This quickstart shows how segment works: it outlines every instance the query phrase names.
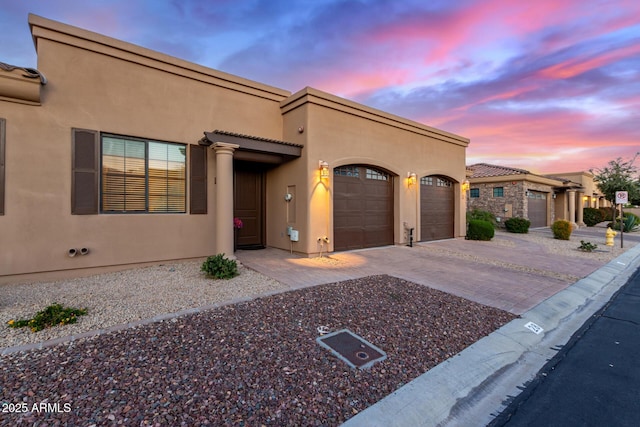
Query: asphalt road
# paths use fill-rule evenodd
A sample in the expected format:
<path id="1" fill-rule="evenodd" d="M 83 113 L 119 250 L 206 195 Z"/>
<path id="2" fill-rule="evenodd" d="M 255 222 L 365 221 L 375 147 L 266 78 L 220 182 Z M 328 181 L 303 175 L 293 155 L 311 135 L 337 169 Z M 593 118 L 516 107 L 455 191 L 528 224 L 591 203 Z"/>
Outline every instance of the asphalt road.
<path id="1" fill-rule="evenodd" d="M 640 426 L 640 269 L 638 269 L 628 282 L 600 311 L 596 313 L 575 333 L 571 339 L 544 367 L 515 399 L 489 426 L 493 427 L 504 426 L 512 427 L 521 426 Z"/>

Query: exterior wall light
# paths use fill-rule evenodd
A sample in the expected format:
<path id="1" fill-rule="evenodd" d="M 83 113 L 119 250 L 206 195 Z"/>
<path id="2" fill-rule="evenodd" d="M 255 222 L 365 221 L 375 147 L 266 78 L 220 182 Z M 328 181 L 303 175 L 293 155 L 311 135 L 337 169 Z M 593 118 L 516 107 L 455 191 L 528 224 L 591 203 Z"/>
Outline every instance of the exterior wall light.
<path id="1" fill-rule="evenodd" d="M 323 160 L 319 160 L 319 164 L 320 176 L 321 179 L 328 179 L 329 177 L 329 164 Z"/>
<path id="2" fill-rule="evenodd" d="M 416 174 L 413 172 L 408 172 L 407 175 L 407 180 L 408 184 L 410 187 L 416 184 L 417 180 Z"/>
<path id="3" fill-rule="evenodd" d="M 465 180 L 462 184 L 461 190 L 464 192 L 468 191 L 470 188 L 470 182 L 467 180 Z"/>

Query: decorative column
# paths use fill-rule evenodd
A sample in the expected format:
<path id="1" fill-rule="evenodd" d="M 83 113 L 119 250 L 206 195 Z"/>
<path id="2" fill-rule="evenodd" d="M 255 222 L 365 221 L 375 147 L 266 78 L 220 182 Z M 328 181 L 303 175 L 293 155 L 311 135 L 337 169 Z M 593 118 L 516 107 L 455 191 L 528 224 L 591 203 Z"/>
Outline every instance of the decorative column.
<path id="1" fill-rule="evenodd" d="M 583 221 L 583 212 L 585 203 L 584 196 L 585 192 L 578 192 L 577 195 L 577 219 L 576 221 L 577 225 L 581 226 L 585 226 L 585 224 Z"/>
<path id="2" fill-rule="evenodd" d="M 240 145 L 218 142 L 213 144 L 216 157 L 216 206 L 215 210 L 216 214 L 216 250 L 217 254 L 224 253 L 227 258 L 235 260 L 234 249 L 233 206 L 233 155 L 234 151 Z"/>
<path id="3" fill-rule="evenodd" d="M 569 219 L 568 217 L 569 222 L 573 223 L 574 225 L 576 222 L 576 194 L 575 190 L 568 190 L 567 193 L 569 212 Z"/>

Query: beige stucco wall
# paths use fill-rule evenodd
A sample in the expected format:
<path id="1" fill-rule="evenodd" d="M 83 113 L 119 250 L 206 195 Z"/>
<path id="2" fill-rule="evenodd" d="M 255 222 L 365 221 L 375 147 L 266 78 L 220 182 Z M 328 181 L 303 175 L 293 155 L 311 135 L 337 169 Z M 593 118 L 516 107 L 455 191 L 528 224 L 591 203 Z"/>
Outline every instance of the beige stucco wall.
<path id="1" fill-rule="evenodd" d="M 48 77 L 48 84 L 42 88 L 42 106 L 36 106 L 0 101 L 1 116 L 6 119 L 6 214 L 0 217 L 2 236 L 0 277 L 27 273 L 89 268 L 204 256 L 215 253 L 215 156 L 212 149 L 208 150 L 208 215 L 172 214 L 123 214 L 71 215 L 71 129 L 75 127 L 185 144 L 195 144 L 205 131 L 218 128 L 280 139 L 282 121 L 279 103 L 289 92 L 237 78 L 115 40 L 37 17 L 32 17 L 33 33 L 37 40 L 38 68 Z M 86 256 L 67 257 L 67 248 L 88 247 L 91 252 Z"/>
<path id="2" fill-rule="evenodd" d="M 465 149 L 469 142 L 464 138 L 363 106 L 311 88 L 306 88 L 283 102 L 285 134 L 288 140 L 305 144 L 302 160 L 307 168 L 307 183 L 298 189 L 298 197 L 308 209 L 305 224 L 300 224 L 300 241 L 296 245 L 300 251 L 312 254 L 320 253 L 318 238 L 325 236 L 331 238 L 326 250 L 333 251 L 333 168 L 350 164 L 366 164 L 380 167 L 394 174 L 394 240 L 395 244 L 406 243 L 404 224 L 417 228 L 416 238 L 419 239 L 419 185 L 408 187 L 406 178 L 407 172 L 415 172 L 418 177 L 437 174 L 446 176 L 455 181 L 456 205 L 455 236 L 465 235 L 464 213 L 465 209 L 464 200 L 460 192 L 460 183 L 465 181 Z M 328 179 L 320 180 L 318 165 L 319 159 L 329 163 L 331 173 Z M 304 133 L 298 133 L 299 126 L 304 126 Z"/>
<path id="3" fill-rule="evenodd" d="M 404 223 L 417 228 L 415 238 L 419 240 L 419 185 L 408 187 L 406 173 L 415 172 L 417 176 L 442 175 L 454 180 L 456 197 L 455 234 L 462 237 L 465 232 L 465 201 L 459 185 L 465 180 L 465 150 L 469 140 L 309 88 L 291 96 L 289 92 L 196 65 L 169 56 L 40 17 L 29 16 L 38 54 L 38 69 L 48 78 L 48 84 L 39 88 L 40 104 L 15 102 L 0 98 L 0 117 L 6 119 L 6 179 L 5 214 L 1 216 L 0 283 L 46 277 L 54 278 L 177 259 L 202 257 L 216 253 L 216 158 L 213 148 L 208 149 L 208 215 L 192 215 L 188 213 L 180 214 L 119 214 L 71 215 L 71 193 L 72 127 L 183 144 L 196 144 L 205 131 L 220 130 L 303 144 L 302 157 L 269 170 L 266 175 L 266 245 L 312 255 L 333 250 L 332 175 L 326 180 L 319 180 L 318 160 L 326 160 L 332 168 L 345 164 L 362 163 L 381 167 L 395 174 L 394 242 L 405 243 Z M 89 247 L 89 255 L 68 258 L 67 249 Z M 300 241 L 292 244 L 286 233 L 288 225 L 300 232 Z M 295 191 L 294 201 L 287 202 L 283 199 L 287 191 Z M 317 238 L 327 236 L 330 244 L 320 247 Z"/>

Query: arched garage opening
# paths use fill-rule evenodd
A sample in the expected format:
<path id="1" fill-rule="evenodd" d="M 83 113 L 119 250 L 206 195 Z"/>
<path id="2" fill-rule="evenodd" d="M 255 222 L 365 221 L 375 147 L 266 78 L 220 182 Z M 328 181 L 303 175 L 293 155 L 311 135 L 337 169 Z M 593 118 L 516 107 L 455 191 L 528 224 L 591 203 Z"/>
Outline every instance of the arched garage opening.
<path id="1" fill-rule="evenodd" d="M 455 191 L 454 181 L 446 177 L 433 175 L 420 178 L 420 220 L 421 228 L 420 241 L 429 241 L 450 238 L 454 238 L 455 208 Z"/>
<path id="2" fill-rule="evenodd" d="M 393 218 L 394 205 L 393 174 L 378 167 L 367 165 L 347 165 L 334 168 L 333 222 L 334 226 L 334 250 L 347 250 L 390 245 L 394 243 Z"/>
<path id="3" fill-rule="evenodd" d="M 528 218 L 531 222 L 531 227 L 543 227 L 547 226 L 547 198 L 546 193 L 537 191 L 528 190 L 526 194 L 528 205 Z"/>

